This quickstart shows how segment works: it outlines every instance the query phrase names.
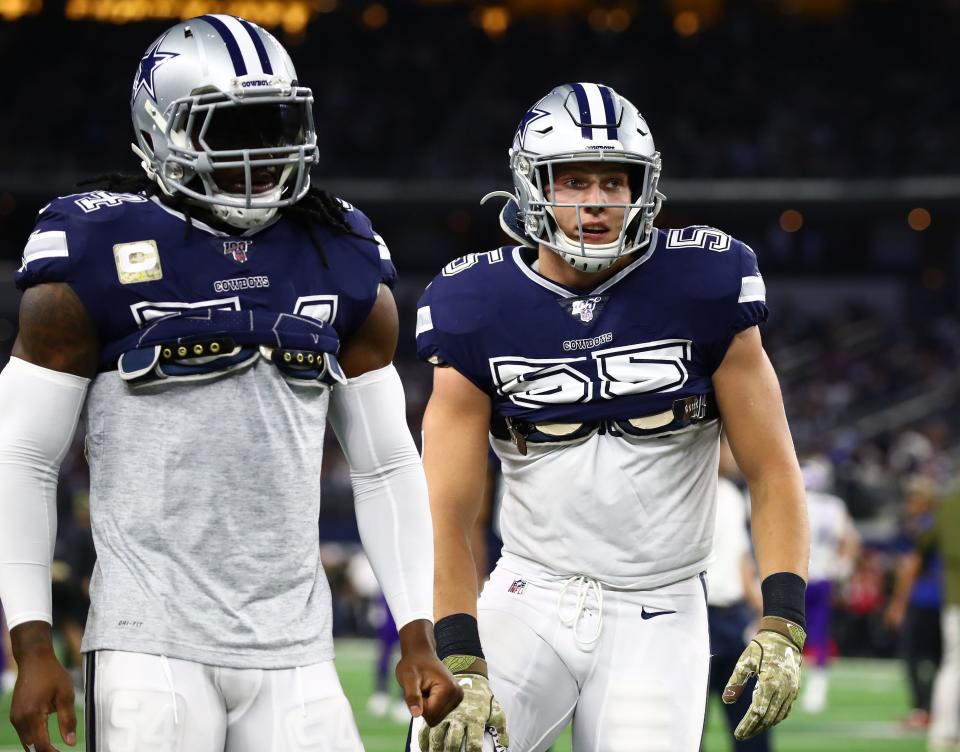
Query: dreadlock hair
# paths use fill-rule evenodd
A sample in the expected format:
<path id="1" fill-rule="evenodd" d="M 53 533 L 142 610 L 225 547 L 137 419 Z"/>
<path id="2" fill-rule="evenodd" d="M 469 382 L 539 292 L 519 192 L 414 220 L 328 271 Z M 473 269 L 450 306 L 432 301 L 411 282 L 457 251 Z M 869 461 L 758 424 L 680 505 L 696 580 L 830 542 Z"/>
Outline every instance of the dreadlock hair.
<path id="1" fill-rule="evenodd" d="M 330 267 L 320 238 L 316 232 L 316 226 L 325 227 L 337 233 L 376 243 L 375 239 L 358 232 L 349 225 L 345 217 L 346 204 L 324 190 L 311 186 L 303 198 L 295 204 L 279 209 L 283 215 L 305 228 L 312 245 L 319 254 L 324 267 Z M 142 193 L 148 196 L 159 196 L 165 204 L 182 213 L 186 217 L 185 240 L 193 226 L 193 212 L 197 207 L 189 202 L 183 194 L 178 193 L 171 196 L 163 193 L 157 183 L 144 175 L 133 175 L 114 172 L 79 181 L 77 187 L 99 186 L 111 192 L 130 193 Z"/>
<path id="2" fill-rule="evenodd" d="M 335 232 L 373 243 L 377 242 L 374 238 L 357 232 L 348 223 L 345 216 L 346 206 L 342 201 L 321 189 L 312 186 L 303 198 L 296 203 L 281 210 L 285 216 L 303 226 L 307 231 L 311 243 L 320 255 L 324 267 L 328 267 L 328 261 L 321 242 L 315 231 L 317 225 L 331 229 Z"/>

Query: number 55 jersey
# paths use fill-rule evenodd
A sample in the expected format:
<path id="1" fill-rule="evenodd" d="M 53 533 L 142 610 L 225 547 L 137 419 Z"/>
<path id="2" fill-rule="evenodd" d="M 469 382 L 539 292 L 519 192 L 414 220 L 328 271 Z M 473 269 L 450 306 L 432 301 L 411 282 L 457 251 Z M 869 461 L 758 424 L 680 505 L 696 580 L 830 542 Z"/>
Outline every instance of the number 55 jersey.
<path id="1" fill-rule="evenodd" d="M 538 274 L 535 250 L 521 246 L 468 255 L 449 263 L 427 288 L 418 305 L 417 349 L 420 359 L 456 369 L 492 399 L 491 445 L 502 462 L 505 490 L 500 513 L 504 565 L 514 560 L 514 571 L 536 572 L 545 578 L 584 575 L 614 587 L 648 589 L 679 581 L 704 570 L 711 551 L 717 486 L 720 421 L 711 379 L 736 334 L 767 319 L 765 289 L 751 248 L 714 228 L 698 226 L 655 232 L 647 248 L 613 276 L 589 292 L 564 287 Z"/>

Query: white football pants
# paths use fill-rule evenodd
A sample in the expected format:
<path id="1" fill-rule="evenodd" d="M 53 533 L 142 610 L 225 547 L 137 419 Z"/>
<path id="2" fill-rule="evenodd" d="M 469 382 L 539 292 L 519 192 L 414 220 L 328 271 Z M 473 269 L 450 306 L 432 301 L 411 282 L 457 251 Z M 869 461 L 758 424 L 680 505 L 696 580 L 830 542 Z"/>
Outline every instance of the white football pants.
<path id="1" fill-rule="evenodd" d="M 344 694 L 332 661 L 296 668 L 276 670 L 220 668 L 161 656 L 117 651 L 97 651 L 86 655 L 86 746 L 88 752 L 358 752 L 364 751 L 350 706 Z"/>
<path id="2" fill-rule="evenodd" d="M 478 606 L 480 636 L 490 672 L 490 684 L 505 712 L 511 752 L 541 752 L 549 747 L 572 718 L 573 752 L 697 752 L 701 746 L 710 660 L 705 585 L 698 576 L 652 591 L 611 590 L 586 577 L 553 583 L 537 582 L 498 566 L 482 591 Z"/>

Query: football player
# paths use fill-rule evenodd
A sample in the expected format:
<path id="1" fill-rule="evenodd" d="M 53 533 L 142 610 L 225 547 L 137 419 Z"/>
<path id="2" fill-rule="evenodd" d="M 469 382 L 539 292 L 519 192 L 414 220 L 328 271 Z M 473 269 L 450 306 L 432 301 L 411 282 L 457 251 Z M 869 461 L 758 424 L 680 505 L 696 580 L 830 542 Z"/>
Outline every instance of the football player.
<path id="1" fill-rule="evenodd" d="M 748 710 L 734 732 L 746 739 L 785 718 L 798 692 L 808 545 L 803 486 L 773 368 L 762 347 L 758 324 L 766 319 L 765 289 L 753 250 L 726 233 L 703 225 L 663 231 L 653 225 L 662 197 L 657 190 L 661 164 L 649 127 L 634 105 L 605 85 L 578 83 L 556 87 L 523 116 L 508 155 L 515 188 L 500 221 L 519 244 L 458 258 L 437 275 L 418 303 L 418 356 L 438 367 L 424 422 L 424 458 L 434 522 L 437 653 L 465 686 L 464 702 L 440 724 L 418 723 L 420 750 L 478 749 L 481 728 L 492 725 L 513 752 L 545 751 L 571 719 L 574 750 L 694 752 L 700 745 L 709 658 L 704 576 L 714 531 L 721 421 L 753 498 L 752 529 L 762 583 L 763 619 L 728 682 L 723 699 L 735 702 L 751 674 L 759 679 Z M 506 487 L 500 514 L 503 553 L 479 600 L 468 535 L 479 505 L 488 438 L 502 463 Z"/>
<path id="2" fill-rule="evenodd" d="M 60 197 L 43 208 L 25 248 L 16 283 L 24 292 L 14 355 L 0 376 L 0 586 L 19 670 L 10 716 L 24 747 L 41 752 L 55 749 L 47 733 L 47 714 L 56 711 L 63 741 L 76 744 L 72 686 L 51 648 L 50 562 L 56 526 L 55 488 L 58 467 L 82 414 L 91 474 L 91 517 L 98 558 L 92 579 L 90 613 L 84 641 L 87 750 L 157 749 L 205 752 L 268 750 L 362 750 L 357 728 L 334 669 L 330 594 L 319 557 L 320 469 L 325 424 L 329 418 L 350 462 L 360 535 L 400 629 L 402 657 L 396 672 L 411 712 L 437 722 L 463 695 L 433 651 L 431 529 L 423 468 L 406 425 L 403 390 L 392 362 L 399 324 L 390 288 L 396 275 L 387 247 L 361 211 L 309 185 L 318 152 L 310 89 L 300 84 L 289 55 L 268 32 L 240 18 L 210 14 L 175 25 L 153 43 L 139 63 L 131 95 L 136 151 L 147 177 L 113 181 L 114 188 Z"/>
<path id="3" fill-rule="evenodd" d="M 807 713 L 822 713 L 827 707 L 828 683 L 827 665 L 831 650 L 831 630 L 834 584 L 848 580 L 855 566 L 861 547 L 860 536 L 843 499 L 831 493 L 833 486 L 833 465 L 825 456 L 810 456 L 800 466 L 807 494 L 811 544 L 810 559 L 808 567 L 808 586 L 805 599 L 808 631 L 807 652 L 810 658 L 806 671 L 805 688 L 800 700 L 800 708 Z"/>

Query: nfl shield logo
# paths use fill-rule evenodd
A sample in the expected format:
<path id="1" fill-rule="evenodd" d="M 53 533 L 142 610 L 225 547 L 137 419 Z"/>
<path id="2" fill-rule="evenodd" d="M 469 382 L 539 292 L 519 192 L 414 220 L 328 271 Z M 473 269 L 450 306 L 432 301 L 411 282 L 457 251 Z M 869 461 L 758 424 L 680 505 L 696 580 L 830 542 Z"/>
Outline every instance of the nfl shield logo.
<path id="1" fill-rule="evenodd" d="M 223 242 L 223 251 L 224 255 L 231 255 L 234 260 L 238 263 L 244 263 L 248 260 L 248 256 L 254 241 L 246 240 L 229 240 Z"/>
<path id="2" fill-rule="evenodd" d="M 521 579 L 516 579 L 518 580 L 514 580 L 508 589 L 508 592 L 513 593 L 518 595 L 522 594 L 526 584 L 525 580 Z"/>
<path id="3" fill-rule="evenodd" d="M 572 315 L 578 316 L 583 323 L 589 323 L 594 317 L 594 313 L 597 306 L 600 301 L 599 297 L 590 298 L 575 300 L 572 302 L 571 311 Z"/>

